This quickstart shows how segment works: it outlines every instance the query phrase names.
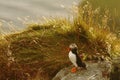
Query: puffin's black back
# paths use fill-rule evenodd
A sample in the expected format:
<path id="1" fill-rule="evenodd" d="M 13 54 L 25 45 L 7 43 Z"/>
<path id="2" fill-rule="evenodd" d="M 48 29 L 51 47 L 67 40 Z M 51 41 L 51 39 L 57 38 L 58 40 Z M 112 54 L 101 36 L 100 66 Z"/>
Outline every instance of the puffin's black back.
<path id="1" fill-rule="evenodd" d="M 78 55 L 76 55 L 77 57 L 77 63 L 79 67 L 85 67 L 81 59 Z"/>
<path id="2" fill-rule="evenodd" d="M 81 67 L 86 68 L 86 64 L 82 62 L 81 58 L 78 56 L 77 52 L 77 48 L 75 48 L 71 50 L 74 55 L 75 53 L 76 57 L 77 61 L 76 59 L 77 62 L 76 62 L 79 67 Z"/>

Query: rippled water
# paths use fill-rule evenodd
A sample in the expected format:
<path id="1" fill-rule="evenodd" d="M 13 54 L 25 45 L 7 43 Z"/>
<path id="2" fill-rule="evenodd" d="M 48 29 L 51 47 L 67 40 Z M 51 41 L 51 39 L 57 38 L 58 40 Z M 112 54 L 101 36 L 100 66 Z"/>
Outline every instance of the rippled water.
<path id="1" fill-rule="evenodd" d="M 70 14 L 69 10 L 70 6 L 71 8 L 73 4 L 74 3 L 76 2 L 77 4 L 79 0 L 0 0 L 0 21 L 1 23 L 2 21 L 2 25 L 0 22 L 0 26 L 4 31 L 9 31 L 12 29 L 9 27 L 7 27 L 12 25 L 12 27 L 13 27 L 12 23 L 13 24 L 16 26 L 14 27 L 15 29 L 17 25 L 17 29 L 24 29 L 22 28 L 26 27 L 21 24 L 23 23 L 21 19 L 24 19 L 24 21 L 26 17 L 29 17 L 30 22 L 32 20 L 36 20 L 42 16 L 68 16 Z"/>

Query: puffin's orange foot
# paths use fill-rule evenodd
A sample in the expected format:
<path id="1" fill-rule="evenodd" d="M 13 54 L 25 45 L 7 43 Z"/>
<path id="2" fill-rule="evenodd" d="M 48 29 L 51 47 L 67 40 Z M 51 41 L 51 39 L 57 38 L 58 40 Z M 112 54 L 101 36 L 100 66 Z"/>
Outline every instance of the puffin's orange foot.
<path id="1" fill-rule="evenodd" d="M 74 66 L 71 70 L 72 73 L 75 73 L 77 70 L 76 66 L 75 68 Z"/>

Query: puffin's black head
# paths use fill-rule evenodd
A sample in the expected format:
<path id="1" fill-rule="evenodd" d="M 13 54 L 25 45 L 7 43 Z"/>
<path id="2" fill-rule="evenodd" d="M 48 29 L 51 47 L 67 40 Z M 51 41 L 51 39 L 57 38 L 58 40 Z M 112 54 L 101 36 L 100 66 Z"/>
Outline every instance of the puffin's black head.
<path id="1" fill-rule="evenodd" d="M 69 47 L 70 51 L 75 52 L 77 52 L 78 48 L 76 44 L 74 43 L 70 44 Z"/>

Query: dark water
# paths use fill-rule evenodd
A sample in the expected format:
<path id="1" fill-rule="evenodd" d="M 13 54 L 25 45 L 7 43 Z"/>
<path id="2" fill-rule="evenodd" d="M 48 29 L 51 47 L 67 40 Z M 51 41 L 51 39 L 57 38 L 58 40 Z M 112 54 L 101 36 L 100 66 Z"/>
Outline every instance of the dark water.
<path id="1" fill-rule="evenodd" d="M 16 30 L 22 29 L 26 26 L 23 25 L 24 21 L 33 21 L 31 20 L 35 21 L 39 19 L 43 16 L 66 16 L 64 17 L 69 16 L 70 12 L 69 7 L 70 9 L 75 2 L 76 4 L 80 1 L 78 0 L 0 0 L 0 30 L 2 29 L 3 31 L 1 32 L 8 32 Z"/>

